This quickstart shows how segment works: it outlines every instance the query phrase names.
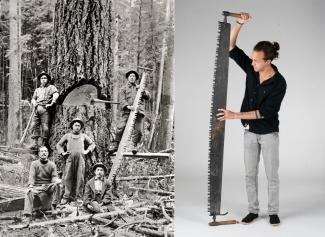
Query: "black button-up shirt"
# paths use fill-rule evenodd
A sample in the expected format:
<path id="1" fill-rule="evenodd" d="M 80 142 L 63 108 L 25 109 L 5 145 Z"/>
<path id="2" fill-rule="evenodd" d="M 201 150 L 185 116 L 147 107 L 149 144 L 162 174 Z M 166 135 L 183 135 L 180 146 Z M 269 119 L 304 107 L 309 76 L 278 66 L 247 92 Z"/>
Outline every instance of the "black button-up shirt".
<path id="1" fill-rule="evenodd" d="M 250 120 L 242 120 L 242 124 L 246 127 L 249 124 L 249 131 L 258 134 L 266 134 L 279 131 L 279 124 L 278 113 L 283 99 L 286 92 L 286 82 L 283 76 L 278 71 L 277 67 L 272 64 L 272 66 L 276 72 L 273 77 L 261 83 L 259 81 L 259 73 L 254 71 L 252 64 L 252 60 L 237 46 L 231 50 L 229 56 L 246 72 L 246 83 L 245 94 L 241 108 L 241 112 L 245 112 L 259 110 L 262 119 Z"/>

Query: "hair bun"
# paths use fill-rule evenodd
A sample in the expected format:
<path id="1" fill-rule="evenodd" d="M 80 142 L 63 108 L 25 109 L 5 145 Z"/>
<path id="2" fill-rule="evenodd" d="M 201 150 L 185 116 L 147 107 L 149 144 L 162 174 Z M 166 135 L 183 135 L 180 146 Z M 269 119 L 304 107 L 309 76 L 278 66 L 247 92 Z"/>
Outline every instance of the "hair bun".
<path id="1" fill-rule="evenodd" d="M 274 42 L 272 43 L 275 50 L 278 51 L 280 48 L 280 46 L 278 42 Z"/>

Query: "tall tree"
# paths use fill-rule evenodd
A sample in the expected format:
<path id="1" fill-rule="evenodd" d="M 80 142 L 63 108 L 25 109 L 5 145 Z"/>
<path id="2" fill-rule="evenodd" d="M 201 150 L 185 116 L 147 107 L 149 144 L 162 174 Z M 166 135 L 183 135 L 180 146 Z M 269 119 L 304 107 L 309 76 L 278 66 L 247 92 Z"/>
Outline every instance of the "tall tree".
<path id="1" fill-rule="evenodd" d="M 8 90 L 16 93 L 9 93 L 8 100 L 9 107 L 8 108 L 8 124 L 7 143 L 11 146 L 18 143 L 21 132 L 21 115 L 20 111 L 21 89 L 21 84 L 20 61 L 21 54 L 20 51 L 20 17 L 19 15 L 20 11 L 19 0 L 14 0 L 10 1 L 9 12 L 10 37 L 9 54 L 10 69 L 9 73 L 9 77 Z"/>
<path id="2" fill-rule="evenodd" d="M 111 1 L 99 0 L 90 1 L 86 0 L 60 0 L 56 3 L 55 12 L 52 58 L 52 74 L 61 95 L 61 99 L 74 88 L 84 84 L 90 84 L 95 85 L 98 89 L 98 96 L 109 99 L 111 93 L 110 84 L 110 78 L 112 77 L 113 59 L 111 44 L 112 34 Z M 100 160 L 107 162 L 106 156 L 109 145 L 109 125 L 110 107 L 99 107 L 91 105 L 62 105 L 57 106 L 54 120 L 51 132 L 51 145 L 54 149 L 57 142 L 69 129 L 69 122 L 75 117 L 80 117 L 85 123 L 85 132 L 93 138 L 97 146 L 95 156 Z M 87 168 L 93 160 L 87 159 L 88 164 Z"/>
<path id="3" fill-rule="evenodd" d="M 167 0 L 166 21 L 167 27 L 166 33 L 168 33 L 166 37 L 166 43 L 167 48 L 165 56 L 163 78 L 163 84 L 161 102 L 161 121 L 159 149 L 165 149 L 170 148 L 172 143 L 174 120 L 175 91 L 174 70 L 174 56 L 173 58 L 174 50 L 174 33 L 173 35 L 174 27 L 174 17 L 173 13 L 174 5 L 174 0 Z"/>

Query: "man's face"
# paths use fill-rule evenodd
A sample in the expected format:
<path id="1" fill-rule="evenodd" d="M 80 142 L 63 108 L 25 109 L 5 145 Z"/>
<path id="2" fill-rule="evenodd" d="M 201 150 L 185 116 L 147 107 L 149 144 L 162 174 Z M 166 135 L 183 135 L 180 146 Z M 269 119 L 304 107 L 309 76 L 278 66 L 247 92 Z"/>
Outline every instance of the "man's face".
<path id="1" fill-rule="evenodd" d="M 265 69 L 265 67 L 269 65 L 270 64 L 270 60 L 265 60 L 264 57 L 264 52 L 262 51 L 253 51 L 252 56 L 252 65 L 254 69 L 254 71 L 259 72 Z"/>
<path id="2" fill-rule="evenodd" d="M 46 75 L 42 75 L 40 79 L 41 85 L 44 86 L 47 84 L 48 80 L 48 79 Z"/>
<path id="3" fill-rule="evenodd" d="M 79 122 L 75 122 L 72 126 L 73 132 L 77 133 L 80 132 L 81 128 L 81 124 Z"/>
<path id="4" fill-rule="evenodd" d="M 41 147 L 39 151 L 39 156 L 42 161 L 46 161 L 48 158 L 49 153 L 47 148 L 45 147 Z"/>
<path id="5" fill-rule="evenodd" d="M 128 79 L 129 82 L 134 84 L 136 80 L 136 75 L 134 73 L 130 73 L 132 74 L 129 74 Z"/>
<path id="6" fill-rule="evenodd" d="M 95 173 L 96 177 L 100 177 L 100 178 L 104 176 L 104 169 L 101 167 L 97 167 L 95 171 Z"/>

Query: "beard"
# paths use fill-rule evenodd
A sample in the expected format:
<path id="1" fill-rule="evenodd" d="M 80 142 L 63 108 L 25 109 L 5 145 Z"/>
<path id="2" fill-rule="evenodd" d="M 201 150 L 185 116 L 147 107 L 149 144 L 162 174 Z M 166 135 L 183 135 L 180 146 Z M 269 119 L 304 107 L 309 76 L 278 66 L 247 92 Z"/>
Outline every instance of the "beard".
<path id="1" fill-rule="evenodd" d="M 40 162 L 43 164 L 44 164 L 48 163 L 48 159 L 47 158 L 45 159 L 40 158 Z"/>

